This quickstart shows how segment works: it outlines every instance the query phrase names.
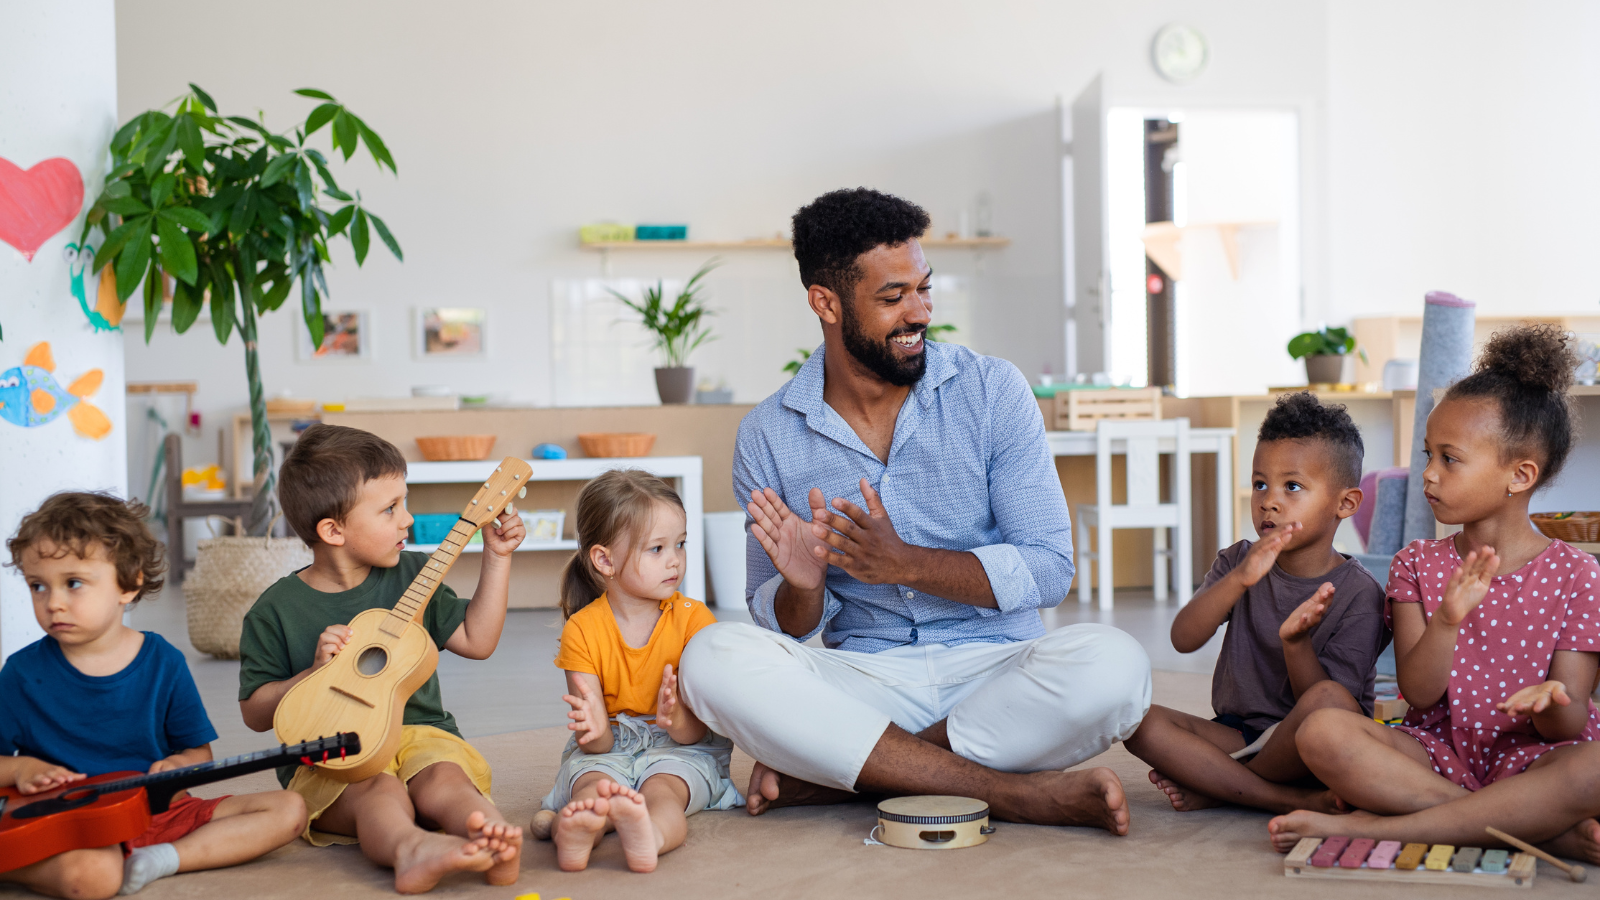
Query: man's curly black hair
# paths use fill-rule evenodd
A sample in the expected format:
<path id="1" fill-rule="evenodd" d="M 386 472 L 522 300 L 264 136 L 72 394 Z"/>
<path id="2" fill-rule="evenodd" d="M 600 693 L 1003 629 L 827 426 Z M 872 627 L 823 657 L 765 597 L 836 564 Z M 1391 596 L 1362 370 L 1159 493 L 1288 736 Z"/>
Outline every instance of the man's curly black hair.
<path id="1" fill-rule="evenodd" d="M 1258 434 L 1258 442 L 1297 439 L 1322 441 L 1326 447 L 1333 478 L 1338 489 L 1356 488 L 1361 481 L 1364 446 L 1360 431 L 1342 404 L 1323 405 L 1311 392 L 1296 392 L 1281 396 L 1262 422 Z"/>
<path id="2" fill-rule="evenodd" d="M 846 300 L 852 298 L 855 286 L 864 273 L 856 263 L 859 256 L 881 245 L 898 245 L 919 237 L 929 228 L 930 218 L 922 208 L 906 200 L 864 187 L 832 191 L 819 197 L 796 212 L 792 220 L 793 244 L 803 286 L 822 285 Z"/>

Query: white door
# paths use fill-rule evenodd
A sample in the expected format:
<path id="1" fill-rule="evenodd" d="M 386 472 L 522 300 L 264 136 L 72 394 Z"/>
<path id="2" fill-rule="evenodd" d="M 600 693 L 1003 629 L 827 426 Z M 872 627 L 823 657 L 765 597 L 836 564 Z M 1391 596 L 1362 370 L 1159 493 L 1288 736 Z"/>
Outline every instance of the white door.
<path id="1" fill-rule="evenodd" d="M 1071 110 L 1073 273 L 1073 299 L 1072 318 L 1075 343 L 1072 354 L 1077 374 L 1107 371 L 1107 339 L 1110 315 L 1107 269 L 1104 98 L 1103 75 L 1097 75 L 1073 102 Z"/>

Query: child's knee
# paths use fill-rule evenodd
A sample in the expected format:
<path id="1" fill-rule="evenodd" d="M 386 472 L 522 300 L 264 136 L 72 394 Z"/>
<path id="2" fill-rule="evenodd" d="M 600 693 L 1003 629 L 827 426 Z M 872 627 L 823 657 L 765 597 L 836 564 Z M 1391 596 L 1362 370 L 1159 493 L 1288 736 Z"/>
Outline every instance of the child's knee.
<path id="1" fill-rule="evenodd" d="M 1338 709 L 1358 713 L 1362 711 L 1360 705 L 1342 685 L 1335 681 L 1328 679 L 1316 683 L 1303 693 L 1295 706 L 1310 711 L 1325 709 Z"/>
<path id="2" fill-rule="evenodd" d="M 1160 732 L 1171 722 L 1170 709 L 1157 705 L 1152 705 L 1134 733 L 1125 738 L 1123 742 L 1126 748 L 1137 755 L 1139 747 L 1151 740 L 1158 739 Z"/>
<path id="3" fill-rule="evenodd" d="M 56 886 L 62 896 L 74 900 L 103 900 L 116 896 L 121 886 L 123 877 L 122 854 L 119 846 L 91 850 L 71 851 L 63 860 L 60 882 Z"/>
<path id="4" fill-rule="evenodd" d="M 296 792 L 284 790 L 270 793 L 266 796 L 270 799 L 270 808 L 283 833 L 287 835 L 286 841 L 298 836 L 303 832 L 308 823 L 308 811 L 303 797 Z"/>

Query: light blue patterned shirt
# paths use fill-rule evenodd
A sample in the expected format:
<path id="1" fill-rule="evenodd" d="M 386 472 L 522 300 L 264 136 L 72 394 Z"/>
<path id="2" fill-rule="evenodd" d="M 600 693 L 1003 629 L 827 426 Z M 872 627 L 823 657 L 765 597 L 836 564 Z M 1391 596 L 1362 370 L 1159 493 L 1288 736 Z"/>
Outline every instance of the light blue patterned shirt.
<path id="1" fill-rule="evenodd" d="M 824 614 L 816 630 L 796 639 L 804 642 L 821 630 L 827 647 L 871 653 L 910 643 L 1004 642 L 1031 639 L 1045 634 L 1038 609 L 1058 605 L 1067 594 L 1074 572 L 1069 512 L 1046 439 L 1041 413 L 1024 377 L 1013 364 L 953 344 L 925 342 L 928 364 L 900 410 L 886 466 L 869 450 L 846 421 L 823 402 L 824 348 L 819 347 L 795 378 L 751 411 L 740 424 L 733 467 L 733 488 L 743 507 L 757 488 L 772 488 L 801 518 L 810 519 L 809 489 L 820 488 L 828 502 L 841 497 L 865 508 L 858 481 L 864 477 L 877 490 L 899 537 L 910 545 L 973 552 L 985 568 L 999 609 L 980 608 L 922 593 L 904 585 L 863 583 L 835 566 L 827 571 Z M 747 602 L 756 624 L 781 633 L 773 604 L 782 579 L 754 536 L 747 538 Z"/>

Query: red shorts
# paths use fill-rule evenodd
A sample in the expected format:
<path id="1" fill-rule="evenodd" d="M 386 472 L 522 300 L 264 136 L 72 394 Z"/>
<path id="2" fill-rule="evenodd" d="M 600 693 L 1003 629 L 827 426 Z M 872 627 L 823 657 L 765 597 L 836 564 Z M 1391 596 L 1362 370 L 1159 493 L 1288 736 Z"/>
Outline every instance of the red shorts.
<path id="1" fill-rule="evenodd" d="M 199 829 L 212 820 L 217 806 L 228 796 L 205 799 L 200 799 L 186 794 L 173 800 L 167 811 L 154 815 L 145 833 L 124 843 L 125 856 L 136 848 L 175 841 Z"/>

